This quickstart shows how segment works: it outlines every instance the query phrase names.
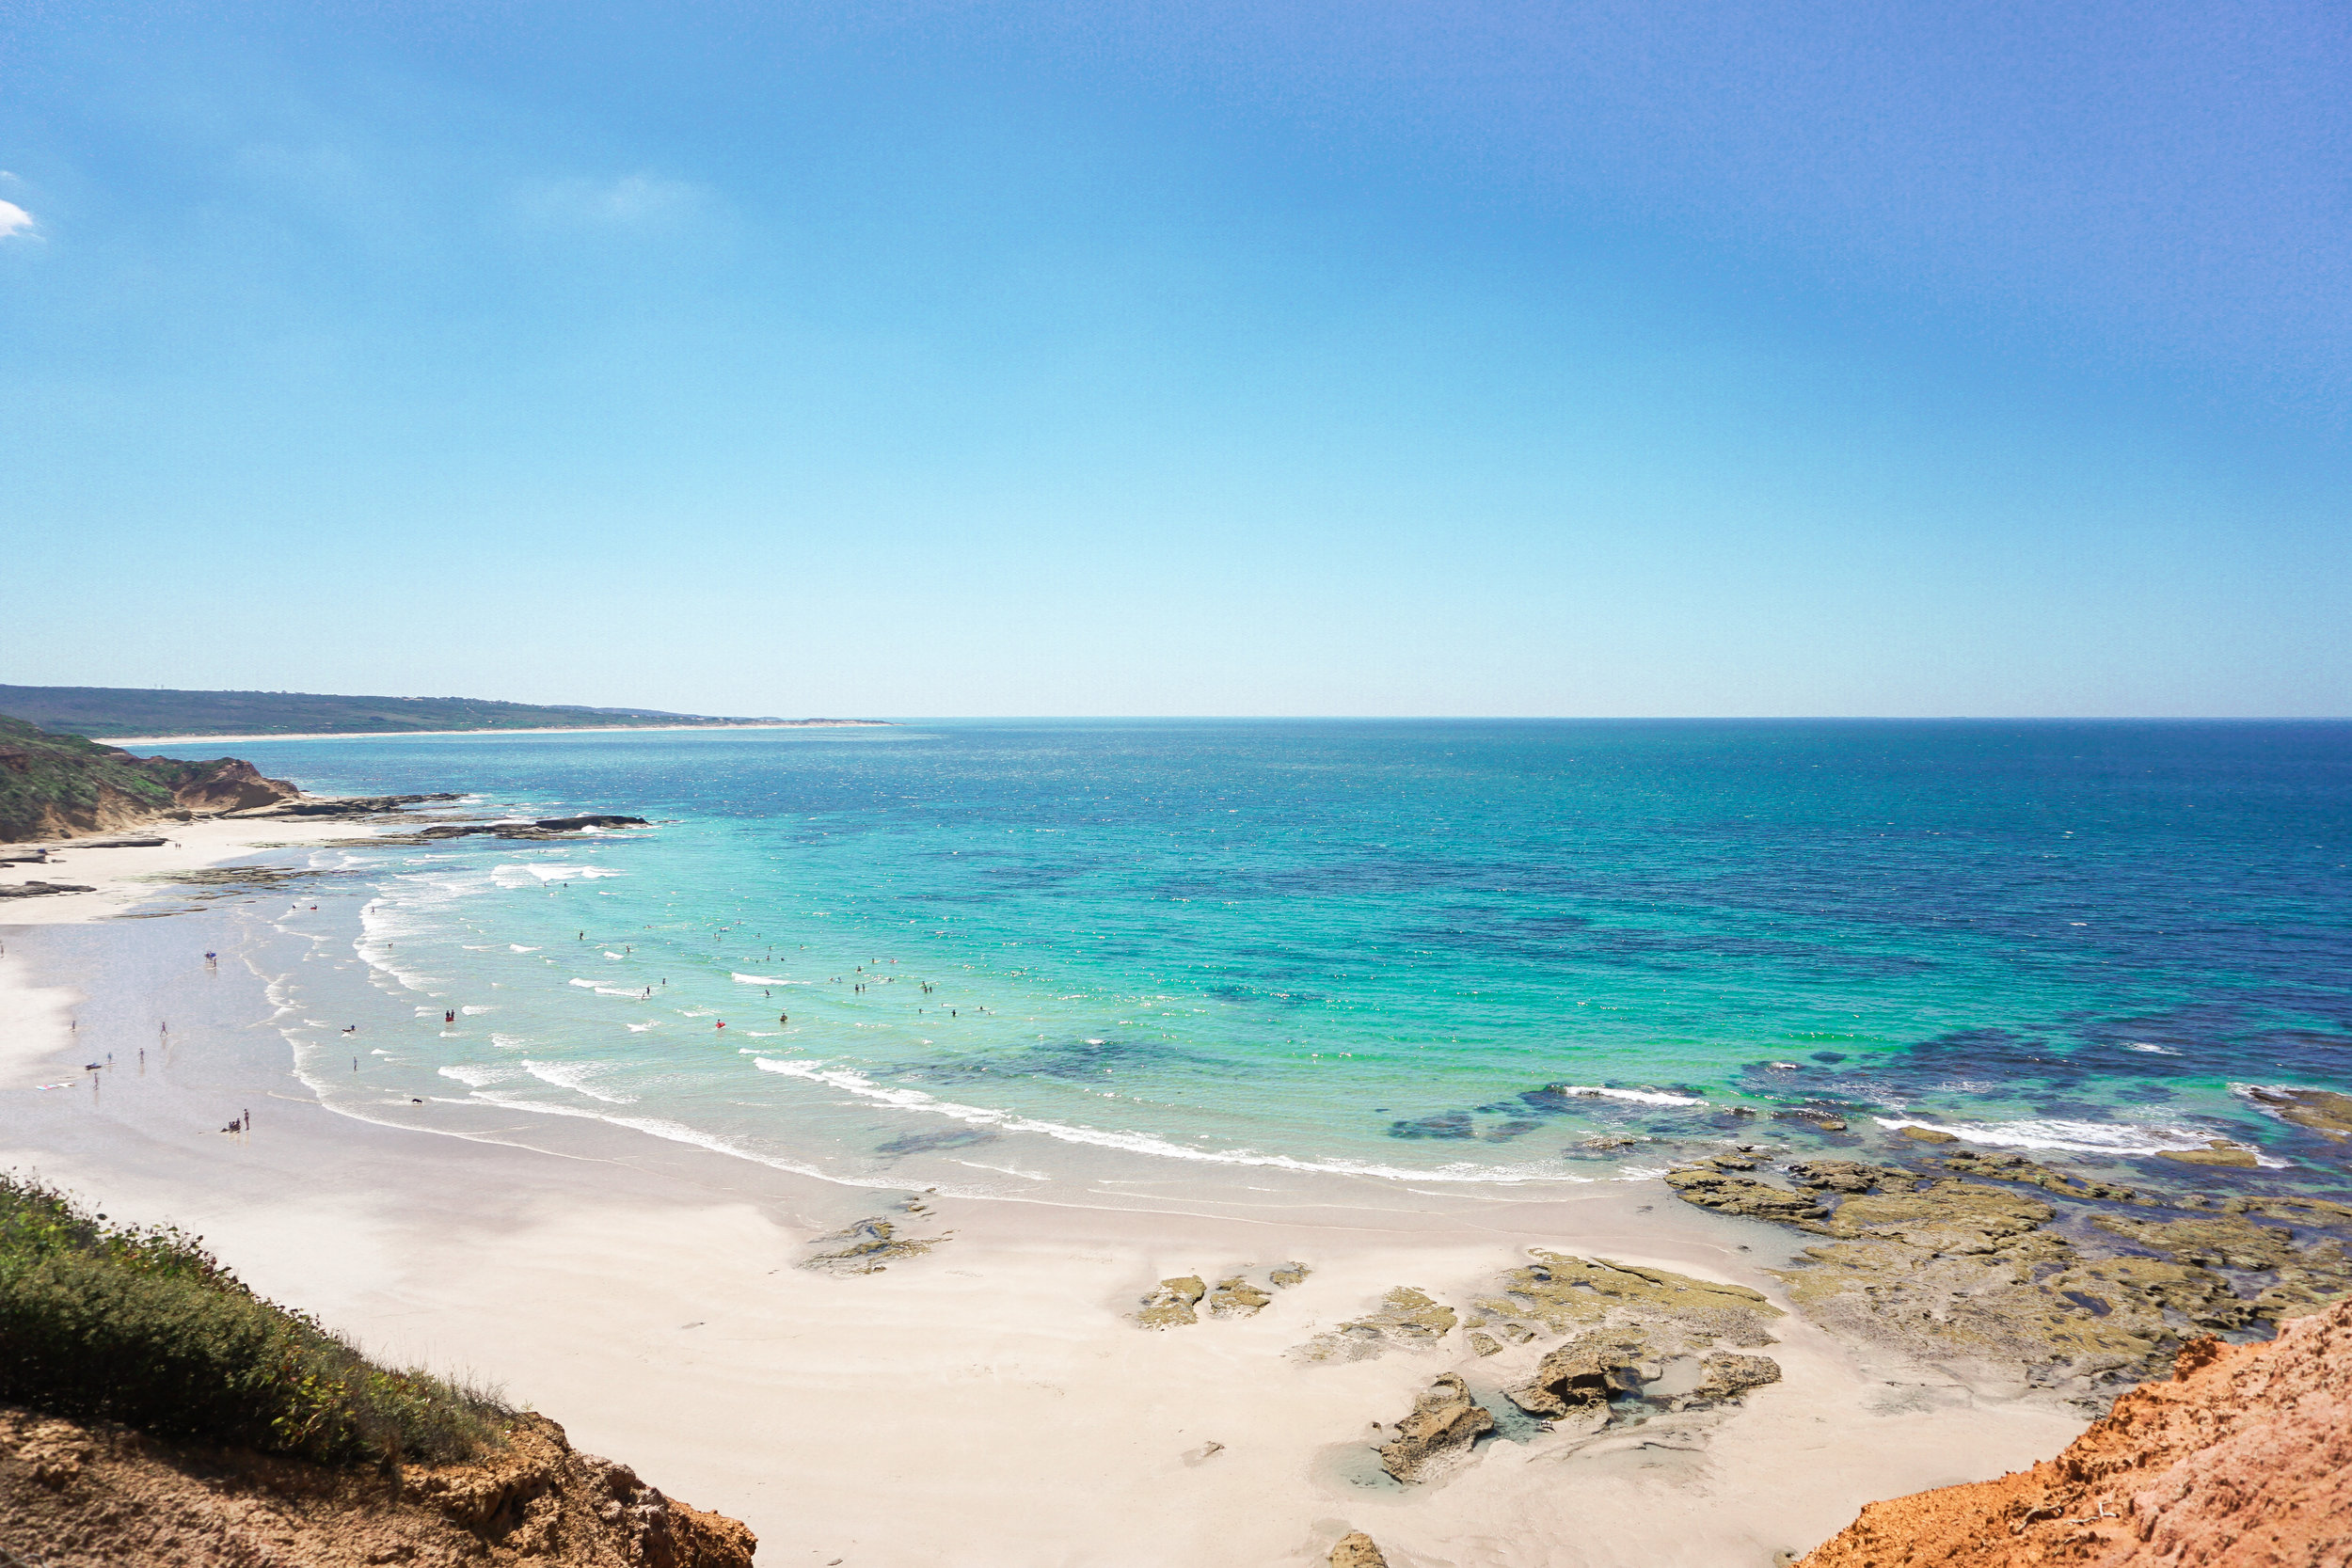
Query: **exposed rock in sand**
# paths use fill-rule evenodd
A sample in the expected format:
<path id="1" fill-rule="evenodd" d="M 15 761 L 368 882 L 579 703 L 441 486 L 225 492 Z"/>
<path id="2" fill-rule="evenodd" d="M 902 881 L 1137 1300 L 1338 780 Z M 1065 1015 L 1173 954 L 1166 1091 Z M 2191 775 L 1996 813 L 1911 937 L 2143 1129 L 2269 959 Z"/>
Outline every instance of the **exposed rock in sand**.
<path id="1" fill-rule="evenodd" d="M 557 1424 L 536 1416 L 518 1417 L 507 1447 L 461 1465 L 409 1467 L 395 1474 L 165 1443 L 115 1427 L 92 1427 L 0 1407 L 0 1544 L 8 1560 L 57 1568 L 191 1568 L 198 1564 L 354 1568 L 375 1564 L 544 1564 L 546 1568 L 751 1568 L 755 1542 L 742 1524 L 675 1502 L 623 1466 L 572 1449 Z"/>
<path id="2" fill-rule="evenodd" d="M 1207 1297 L 1210 1313 L 1217 1317 L 1250 1316 L 1271 1303 L 1272 1296 L 1242 1276 L 1236 1275 L 1220 1281 Z"/>
<path id="3" fill-rule="evenodd" d="M 1397 1424 L 1397 1436 L 1377 1448 L 1382 1466 L 1398 1481 L 1408 1483 L 1423 1481 L 1447 1462 L 1469 1451 L 1479 1435 L 1493 1429 L 1495 1418 L 1472 1400 L 1464 1382 L 1457 1374 L 1442 1373 L 1417 1399 L 1414 1410 Z"/>
<path id="4" fill-rule="evenodd" d="M 1136 1320 L 1144 1327 L 1157 1329 L 1192 1324 L 1199 1321 L 1195 1308 L 1207 1291 L 1203 1281 L 1197 1275 L 1164 1278 L 1153 1291 L 1142 1298 Z"/>
<path id="5" fill-rule="evenodd" d="M 1454 1309 L 1437 1303 L 1418 1289 L 1401 1286 L 1390 1290 L 1379 1308 L 1361 1319 L 1346 1322 L 1295 1348 L 1292 1354 L 1309 1362 L 1353 1361 L 1375 1356 L 1394 1346 L 1425 1347 L 1434 1345 L 1457 1324 Z"/>
<path id="6" fill-rule="evenodd" d="M 1333 1546 L 1328 1556 L 1329 1568 L 1389 1568 L 1386 1560 L 1370 1536 L 1357 1530 L 1345 1536 Z"/>
<path id="7" fill-rule="evenodd" d="M 1269 1283 L 1276 1289 L 1288 1289 L 1303 1283 L 1312 1271 L 1307 1264 L 1292 1261 L 1273 1269 L 1269 1275 Z"/>
<path id="8" fill-rule="evenodd" d="M 1769 1356 L 1719 1351 L 1703 1358 L 1701 1380 L 1687 1398 L 1693 1403 L 1713 1403 L 1739 1398 L 1752 1389 L 1778 1382 L 1782 1375 L 1779 1364 Z"/>
<path id="9" fill-rule="evenodd" d="M 2230 1347 L 2202 1338 L 2183 1349 L 2172 1379 L 2136 1387 L 2056 1459 L 2006 1477 L 1869 1505 L 1852 1525 L 1804 1560 L 1804 1568 L 2231 1568 L 2265 1564 L 2337 1568 L 2352 1560 L 2352 1302 L 2288 1324 L 2274 1343 Z"/>
<path id="10" fill-rule="evenodd" d="M 1764 1323 L 1782 1315 L 1759 1292 L 1650 1268 L 1534 1249 L 1531 1265 L 1507 1272 L 1501 1279 L 1502 1294 L 1476 1299 L 1474 1306 L 1482 1314 L 1536 1321 L 1553 1335 L 1604 1329 L 1637 1338 L 1663 1355 L 1684 1354 L 1721 1340 L 1748 1347 L 1771 1342 Z M 1519 1326 L 1515 1323 L 1500 1327 L 1506 1335 Z"/>
<path id="11" fill-rule="evenodd" d="M 1473 1353 L 1483 1357 L 1500 1354 L 1503 1347 L 1501 1342 L 1485 1332 L 1474 1330 L 1466 1334 L 1466 1338 Z"/>
<path id="12" fill-rule="evenodd" d="M 1592 1428 L 1607 1423 L 1608 1402 L 1615 1395 L 1638 1391 L 1644 1381 L 1634 1365 L 1645 1348 L 1640 1339 L 1598 1334 L 1585 1336 L 1549 1353 L 1527 1383 L 1507 1391 L 1507 1398 L 1530 1414 Z"/>
<path id="13" fill-rule="evenodd" d="M 839 1275 L 868 1275 L 883 1271 L 889 1263 L 923 1255 L 945 1240 L 944 1236 L 918 1238 L 900 1235 L 894 1221 L 878 1216 L 859 1221 L 842 1230 L 816 1240 L 810 1245 L 817 1249 L 800 1262 L 803 1268 Z"/>

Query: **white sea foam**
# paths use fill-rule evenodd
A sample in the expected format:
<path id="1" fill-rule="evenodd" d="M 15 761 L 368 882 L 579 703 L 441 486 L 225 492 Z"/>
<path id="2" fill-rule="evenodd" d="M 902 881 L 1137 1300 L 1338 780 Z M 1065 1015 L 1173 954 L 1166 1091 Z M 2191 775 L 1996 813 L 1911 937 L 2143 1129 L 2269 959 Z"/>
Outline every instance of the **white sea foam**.
<path id="1" fill-rule="evenodd" d="M 816 982 L 803 980 L 792 980 L 736 973 L 731 975 L 732 979 L 739 983 L 766 986 L 784 985 L 810 985 Z"/>
<path id="2" fill-rule="evenodd" d="M 612 1069 L 612 1063 L 554 1063 L 526 1059 L 521 1064 L 524 1070 L 544 1082 L 577 1092 L 608 1103 L 620 1104 L 634 1103 L 636 1096 L 612 1094 L 596 1087 L 589 1081 Z"/>
<path id="3" fill-rule="evenodd" d="M 2178 1049 L 2147 1042 L 2126 1042 L 2125 1049 L 2138 1053 L 2178 1056 L 2182 1053 Z"/>
<path id="4" fill-rule="evenodd" d="M 467 1005 L 462 1006 L 458 1010 L 463 1016 L 473 1016 L 496 1009 L 492 1006 Z"/>
<path id="5" fill-rule="evenodd" d="M 1657 1091 L 1625 1089 L 1590 1085 L 1561 1085 L 1558 1092 L 1570 1096 L 1609 1098 L 1636 1103 L 1658 1105 L 1693 1105 L 1705 1102 L 1702 1098 Z"/>
<path id="6" fill-rule="evenodd" d="M 625 1026 L 631 1032 L 644 1032 L 654 1028 L 658 1025 L 659 1020 L 641 1023 L 630 1023 Z"/>
<path id="7" fill-rule="evenodd" d="M 2161 1152 L 2205 1148 L 2216 1134 L 2184 1128 L 2029 1118 L 1994 1124 L 1941 1124 L 1900 1117 L 1873 1118 L 1889 1131 L 1914 1127 L 1947 1133 L 1963 1141 L 1991 1147 L 2128 1155 L 2150 1155 Z"/>
<path id="8" fill-rule="evenodd" d="M 495 868 L 494 875 L 526 874 L 543 883 L 565 880 L 582 880 L 624 876 L 623 872 L 602 867 L 560 862 L 550 864 L 502 864 Z"/>
<path id="9" fill-rule="evenodd" d="M 969 1124 L 1040 1134 L 1061 1141 L 1197 1163 L 1263 1166 L 1298 1171 L 1443 1182 L 1521 1183 L 1534 1181 L 1583 1183 L 1592 1178 L 1511 1167 L 1483 1167 L 1459 1163 L 1431 1170 L 1417 1170 L 1343 1159 L 1309 1160 L 1243 1148 L 1216 1150 L 1190 1148 L 1150 1133 L 1103 1130 L 1049 1121 L 1006 1111 L 943 1101 L 923 1091 L 885 1086 L 850 1069 L 828 1069 L 820 1059 L 785 1060 L 755 1056 L 758 1069 L 817 1082 L 902 1110 L 940 1116 Z"/>
<path id="10" fill-rule="evenodd" d="M 540 947 L 513 943 L 508 943 L 510 950 L 518 953 L 527 953 L 540 951 Z"/>
<path id="11" fill-rule="evenodd" d="M 510 1080 L 518 1075 L 510 1068 L 469 1065 L 441 1066 L 437 1070 L 438 1074 L 477 1088 Z"/>

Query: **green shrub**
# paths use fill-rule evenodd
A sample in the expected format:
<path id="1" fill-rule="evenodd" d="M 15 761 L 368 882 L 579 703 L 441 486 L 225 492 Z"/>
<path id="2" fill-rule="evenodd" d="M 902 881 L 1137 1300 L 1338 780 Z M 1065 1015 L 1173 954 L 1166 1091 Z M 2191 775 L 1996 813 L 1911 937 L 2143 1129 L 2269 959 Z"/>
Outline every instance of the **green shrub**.
<path id="1" fill-rule="evenodd" d="M 379 1368 L 312 1318 L 256 1296 L 194 1239 L 173 1228 L 119 1227 L 38 1180 L 0 1174 L 0 1400 L 72 1418 L 111 1420 L 164 1436 L 246 1447 L 331 1463 L 453 1460 L 499 1441 L 507 1412 L 491 1396 L 421 1373 Z"/>

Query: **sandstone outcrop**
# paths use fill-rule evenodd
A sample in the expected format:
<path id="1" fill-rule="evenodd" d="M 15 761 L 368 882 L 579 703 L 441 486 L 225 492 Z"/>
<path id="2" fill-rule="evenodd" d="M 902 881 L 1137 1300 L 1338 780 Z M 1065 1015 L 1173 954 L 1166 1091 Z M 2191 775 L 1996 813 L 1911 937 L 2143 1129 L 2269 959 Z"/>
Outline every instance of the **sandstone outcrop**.
<path id="1" fill-rule="evenodd" d="M 1480 1435 L 1494 1429 L 1495 1417 L 1475 1402 L 1460 1376 L 1450 1372 L 1439 1376 L 1417 1398 L 1414 1410 L 1395 1425 L 1396 1436 L 1377 1448 L 1381 1465 L 1397 1481 L 1408 1483 L 1422 1482 L 1453 1460 L 1468 1453 Z"/>
<path id="2" fill-rule="evenodd" d="M 384 1563 L 514 1568 L 751 1568 L 756 1541 L 742 1524 L 671 1499 L 625 1466 L 576 1451 L 554 1422 L 536 1416 L 518 1417 L 506 1446 L 460 1464 L 384 1472 L 164 1443 L 118 1427 L 87 1425 L 0 1408 L 0 1559 L 59 1568 L 193 1568 L 201 1563 L 260 1568 L 353 1568 Z"/>
<path id="3" fill-rule="evenodd" d="M 1387 1560 L 1370 1536 L 1360 1531 L 1354 1531 L 1343 1537 L 1332 1547 L 1327 1560 L 1330 1568 L 1388 1568 Z"/>
<path id="4" fill-rule="evenodd" d="M 1317 1335 L 1292 1354 L 1308 1362 L 1350 1361 L 1372 1358 L 1393 1347 L 1424 1348 L 1434 1346 L 1456 1326 L 1457 1314 L 1416 1288 L 1401 1286 L 1388 1291 L 1379 1307 L 1361 1318 L 1343 1323 L 1336 1329 Z"/>
<path id="5" fill-rule="evenodd" d="M 1872 1504 L 1846 1529 L 1803 1560 L 1802 1568 L 2235 1568 L 2236 1564 L 2338 1568 L 2352 1561 L 2352 1302 L 2286 1324 L 2275 1342 L 2232 1347 L 2202 1338 L 2181 1351 L 2173 1378 L 2133 1388 L 2058 1458 L 1998 1479 Z"/>

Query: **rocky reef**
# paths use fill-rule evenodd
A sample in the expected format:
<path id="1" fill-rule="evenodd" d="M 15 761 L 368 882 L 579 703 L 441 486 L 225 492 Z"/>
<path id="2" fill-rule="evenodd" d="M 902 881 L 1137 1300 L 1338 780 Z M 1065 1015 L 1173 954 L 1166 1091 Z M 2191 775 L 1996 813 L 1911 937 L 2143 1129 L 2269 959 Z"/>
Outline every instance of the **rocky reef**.
<path id="1" fill-rule="evenodd" d="M 2237 1564 L 2341 1565 L 2352 1560 L 2352 1302 L 2287 1323 L 2275 1341 L 2233 1347 L 2201 1337 L 2180 1351 L 2171 1379 L 2139 1385 L 2058 1457 L 1996 1480 L 1927 1492 L 1866 1507 L 1853 1524 L 1803 1560 L 1803 1568 L 2218 1568 Z"/>
<path id="2" fill-rule="evenodd" d="M 2113 1388 L 2157 1372 L 2184 1341 L 2201 1332 L 2249 1331 L 2309 1312 L 2352 1291 L 2352 1205 L 2287 1194 L 2160 1195 L 2054 1168 L 2014 1154 L 1957 1149 L 1908 1164 L 1793 1160 L 1772 1180 L 1723 1167 L 1757 1164 L 1745 1156 L 1668 1174 L 1667 1183 L 1685 1202 L 1825 1237 L 1782 1275 L 1793 1304 L 1828 1328 L 1996 1383 L 2024 1380 L 2083 1399 L 2091 1409 Z"/>
<path id="3" fill-rule="evenodd" d="M 671 1499 L 626 1466 L 574 1450 L 558 1424 L 537 1416 L 519 1417 L 503 1446 L 464 1463 L 388 1470 L 337 1466 L 169 1443 L 109 1425 L 87 1425 L 0 1406 L 0 1559 L 56 1568 L 175 1568 L 199 1563 L 348 1568 L 388 1563 L 583 1568 L 751 1568 L 756 1540 L 744 1525 Z"/>

